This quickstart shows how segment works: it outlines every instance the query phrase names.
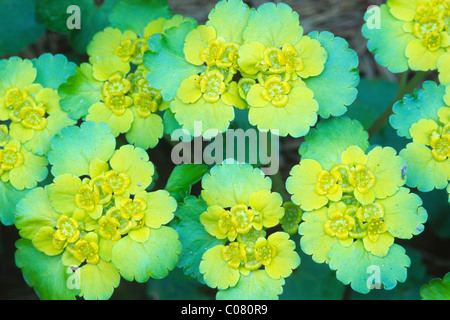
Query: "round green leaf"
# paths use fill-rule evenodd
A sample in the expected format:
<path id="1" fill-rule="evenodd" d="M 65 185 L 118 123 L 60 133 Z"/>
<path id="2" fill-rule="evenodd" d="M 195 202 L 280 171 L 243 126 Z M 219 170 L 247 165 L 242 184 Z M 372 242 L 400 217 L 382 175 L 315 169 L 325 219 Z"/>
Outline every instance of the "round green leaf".
<path id="1" fill-rule="evenodd" d="M 356 98 L 358 93 L 356 88 L 360 80 L 358 68 L 359 59 L 355 51 L 349 48 L 347 41 L 339 37 L 335 37 L 331 32 L 311 32 L 308 36 L 313 39 L 318 40 L 323 48 L 327 51 L 328 55 L 324 70 L 320 75 L 305 79 L 306 86 L 314 92 L 314 98 L 319 104 L 319 115 L 324 118 L 332 116 L 339 116 L 345 113 L 348 106 L 352 104 Z"/>
<path id="2" fill-rule="evenodd" d="M 140 243 L 134 241 L 128 236 L 124 237 L 115 244 L 112 254 L 112 263 L 119 269 L 120 273 L 126 280 L 131 281 L 135 280 L 141 283 L 145 282 L 151 277 L 157 279 L 161 279 L 167 276 L 169 272 L 174 269 L 178 261 L 178 256 L 181 251 L 181 244 L 178 238 L 178 233 L 172 228 L 164 226 L 158 229 L 150 229 L 150 237 L 146 242 Z"/>
<path id="3" fill-rule="evenodd" d="M 199 215 L 207 210 L 206 204 L 201 198 L 197 198 L 193 196 L 190 196 L 184 199 L 184 203 L 180 203 L 175 214 L 180 220 L 176 230 L 178 231 L 183 250 L 180 255 L 178 267 L 182 268 L 185 274 L 202 281 L 202 276 L 199 271 L 199 267 L 204 252 L 213 247 L 220 244 L 224 244 L 227 240 L 219 240 L 209 234 L 200 222 Z"/>
<path id="4" fill-rule="evenodd" d="M 67 81 L 60 86 L 58 91 L 61 97 L 60 105 L 62 109 L 68 113 L 70 117 L 77 120 L 86 116 L 90 107 L 101 100 L 103 83 L 97 80 L 93 76 L 93 68 L 89 63 L 84 63 L 74 69 L 77 71 L 67 79 Z"/>
<path id="5" fill-rule="evenodd" d="M 47 300 L 74 300 L 78 292 L 77 288 L 71 286 L 69 282 L 69 278 L 73 273 L 70 268 L 63 265 L 61 261 L 61 256 L 48 256 L 34 248 L 30 240 L 21 239 L 16 242 L 17 250 L 15 254 L 15 259 L 17 267 L 22 269 L 23 275 L 26 282 L 29 286 L 33 287 L 40 299 Z"/>
<path id="6" fill-rule="evenodd" d="M 360 122 L 344 117 L 338 117 L 322 120 L 318 124 L 316 129 L 312 129 L 306 137 L 299 150 L 299 154 L 305 159 L 313 159 L 319 162 L 322 166 L 324 170 L 329 170 L 335 165 L 340 163 L 340 159 L 341 153 L 351 145 L 359 146 L 362 150 L 366 151 L 369 146 L 368 137 L 368 133 L 364 129 Z"/>
<path id="7" fill-rule="evenodd" d="M 51 88 L 57 90 L 61 84 L 66 82 L 67 78 L 75 73 L 76 64 L 72 62 L 68 62 L 67 58 L 61 54 L 53 55 L 49 53 L 45 53 L 38 58 L 32 60 L 34 68 L 37 70 L 37 76 L 34 82 L 41 84 L 45 88 Z"/>
<path id="8" fill-rule="evenodd" d="M 438 109 L 446 105 L 443 99 L 446 89 L 444 85 L 439 85 L 432 81 L 425 81 L 423 84 L 423 88 L 415 90 L 413 94 L 408 94 L 404 96 L 402 100 L 394 104 L 393 109 L 394 114 L 391 115 L 389 121 L 392 127 L 397 130 L 399 136 L 411 139 L 411 136 L 409 132 L 410 126 L 421 119 L 431 119 L 438 123 L 439 119 L 437 113 Z"/>
<path id="9" fill-rule="evenodd" d="M 94 265 L 92 264 L 86 264 L 80 268 L 79 279 L 80 291 L 79 295 L 83 297 L 87 300 L 106 300 L 110 298 L 114 290 L 120 284 L 120 274 L 113 264 L 105 261 L 101 259 L 99 263 Z"/>
<path id="10" fill-rule="evenodd" d="M 265 270 L 258 270 L 250 272 L 247 276 L 241 274 L 238 282 L 236 285 L 225 290 L 219 290 L 216 296 L 217 300 L 276 300 L 283 291 L 283 286 L 285 282 L 284 278 L 280 278 L 276 280 L 270 277 Z"/>
<path id="11" fill-rule="evenodd" d="M 361 293 L 368 293 L 371 289 L 370 285 L 380 284 L 387 290 L 393 289 L 397 284 L 397 282 L 404 282 L 407 277 L 407 269 L 410 265 L 410 260 L 403 247 L 393 244 L 385 257 L 378 257 L 371 254 L 365 250 L 362 241 L 356 241 L 351 246 L 347 247 L 337 244 L 332 248 L 328 255 L 330 259 L 329 265 L 332 270 L 336 270 L 336 278 L 347 285 L 350 284 L 352 289 Z M 373 283 L 371 278 L 373 275 Z"/>
<path id="12" fill-rule="evenodd" d="M 89 170 L 91 162 L 97 159 L 105 162 L 110 159 L 115 149 L 116 143 L 115 139 L 107 125 L 102 123 L 98 124 L 91 122 L 83 122 L 80 128 L 75 126 L 64 128 L 58 135 L 53 138 L 48 156 L 49 161 L 52 166 L 52 174 L 56 176 L 67 173 L 73 174 L 77 176 L 89 175 Z"/>
<path id="13" fill-rule="evenodd" d="M 450 300 L 450 273 L 447 273 L 443 279 L 432 279 L 428 285 L 424 285 L 420 290 L 420 294 L 423 300 Z"/>
<path id="14" fill-rule="evenodd" d="M 149 49 L 144 55 L 144 64 L 146 68 L 150 70 L 147 75 L 147 79 L 151 86 L 161 91 L 161 95 L 165 101 L 171 101 L 174 97 L 182 81 L 190 76 L 198 73 L 202 71 L 204 67 L 194 65 L 186 61 L 183 51 L 184 44 L 184 40 L 188 32 L 195 28 L 197 24 L 194 19 L 190 19 L 178 26 L 170 28 L 163 34 L 155 34 L 151 36 L 148 43 Z"/>

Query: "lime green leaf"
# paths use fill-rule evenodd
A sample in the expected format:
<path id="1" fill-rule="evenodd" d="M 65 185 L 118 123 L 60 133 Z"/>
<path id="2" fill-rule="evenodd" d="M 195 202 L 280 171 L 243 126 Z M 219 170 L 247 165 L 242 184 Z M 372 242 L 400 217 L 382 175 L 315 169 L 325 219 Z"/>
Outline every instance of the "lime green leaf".
<path id="1" fill-rule="evenodd" d="M 13 187 L 10 182 L 4 182 L 0 181 L 0 222 L 3 224 L 8 226 L 14 224 L 15 220 L 15 216 L 16 206 L 19 201 L 27 194 L 29 190 L 18 190 Z"/>
<path id="2" fill-rule="evenodd" d="M 79 277 L 80 293 L 78 294 L 88 300 L 106 300 L 110 298 L 115 288 L 119 286 L 120 280 L 120 275 L 118 271 L 112 263 L 102 260 L 97 264 L 86 264 L 80 268 Z"/>
<path id="3" fill-rule="evenodd" d="M 428 285 L 424 285 L 420 290 L 420 294 L 423 300 L 450 300 L 450 273 L 447 273 L 443 279 L 432 279 Z"/>
<path id="4" fill-rule="evenodd" d="M 369 39 L 367 46 L 370 52 L 375 55 L 375 60 L 381 65 L 388 68 L 390 71 L 396 73 L 408 71 L 408 60 L 405 54 L 406 48 L 410 41 L 415 38 L 412 34 L 404 31 L 402 25 L 406 22 L 394 18 L 390 12 L 389 7 L 385 5 L 381 5 L 380 10 L 380 15 L 378 19 L 381 23 L 379 28 L 369 28 L 367 24 L 364 25 L 362 29 L 362 33 L 365 38 Z M 365 21 L 372 17 L 375 11 L 368 11 L 364 17 Z"/>
<path id="5" fill-rule="evenodd" d="M 76 64 L 72 62 L 68 62 L 67 58 L 63 55 L 59 54 L 53 56 L 49 53 L 45 53 L 38 58 L 32 60 L 34 68 L 37 70 L 37 76 L 34 82 L 41 84 L 45 88 L 51 88 L 57 90 L 60 85 L 66 82 L 67 78 L 75 73 Z"/>
<path id="6" fill-rule="evenodd" d="M 283 291 L 283 286 L 285 282 L 284 278 L 280 278 L 276 280 L 270 277 L 265 270 L 258 270 L 250 272 L 247 276 L 241 274 L 238 283 L 233 287 L 223 290 L 219 290 L 216 296 L 217 300 L 276 300 Z"/>
<path id="7" fill-rule="evenodd" d="M 378 257 L 371 254 L 365 250 L 362 241 L 357 241 L 348 247 L 344 247 L 338 244 L 334 245 L 328 255 L 330 259 L 329 264 L 330 268 L 337 271 L 336 274 L 337 279 L 347 285 L 350 284 L 353 290 L 362 293 L 366 293 L 370 292 L 370 285 L 376 285 L 376 282 L 371 282 L 371 276 L 374 276 L 374 281 L 378 281 L 387 290 L 393 289 L 397 284 L 397 282 L 404 282 L 407 277 L 407 269 L 410 265 L 410 259 L 405 253 L 404 248 L 395 244 L 390 247 L 388 254 L 384 257 Z"/>
<path id="8" fill-rule="evenodd" d="M 397 102 L 393 107 L 394 114 L 391 115 L 389 120 L 392 127 L 397 130 L 399 136 L 411 139 L 411 136 L 409 130 L 412 124 L 419 121 L 421 119 L 431 119 L 438 123 L 439 119 L 437 113 L 438 109 L 446 105 L 443 99 L 445 92 L 445 86 L 439 85 L 432 81 L 425 81 L 423 84 L 423 88 L 415 90 L 413 94 L 409 94 L 404 96 L 403 100 Z"/>
<path id="9" fill-rule="evenodd" d="M 45 31 L 45 27 L 40 24 L 36 21 L 36 0 L 19 0 L 15 1 L 0 1 L 0 30 L 2 31 L 2 35 L 0 39 L 0 56 L 7 54 L 13 54 L 25 48 L 29 44 L 34 43 L 39 37 L 43 35 Z"/>
<path id="10" fill-rule="evenodd" d="M 124 31 L 129 30 L 133 31 L 138 35 L 143 36 L 144 29 L 150 21 L 155 20 L 161 17 L 170 18 L 171 14 L 171 11 L 167 4 L 167 0 L 117 0 L 116 4 L 115 4 L 109 17 L 112 26 Z"/>
<path id="11" fill-rule="evenodd" d="M 178 267 L 183 268 L 185 274 L 195 278 L 202 279 L 202 276 L 199 271 L 199 266 L 204 252 L 213 247 L 219 244 L 224 244 L 226 240 L 219 240 L 209 234 L 199 220 L 199 215 L 207 210 L 206 204 L 201 198 L 197 198 L 193 196 L 190 196 L 184 199 L 184 203 L 179 204 L 175 215 L 181 220 L 177 228 L 183 248 L 178 265 Z"/>
<path id="12" fill-rule="evenodd" d="M 205 25 L 214 27 L 218 36 L 223 36 L 225 40 L 229 42 L 242 43 L 243 32 L 246 28 L 248 19 L 252 11 L 247 5 L 240 0 L 230 0 L 226 1 L 221 1 L 216 4 L 215 8 L 212 9 L 208 16 L 208 20 Z"/>
<path id="13" fill-rule="evenodd" d="M 178 202 L 182 202 L 184 198 L 189 195 L 192 185 L 198 182 L 208 171 L 208 166 L 199 164 L 182 164 L 176 166 L 172 172 L 169 178 L 165 188 Z"/>
<path id="14" fill-rule="evenodd" d="M 145 242 L 141 243 L 133 241 L 129 236 L 124 237 L 115 244 L 112 254 L 112 261 L 119 270 L 121 275 L 127 280 L 131 281 L 135 280 L 140 283 L 146 282 L 151 277 L 157 279 L 161 279 L 167 276 L 169 272 L 174 269 L 178 261 L 178 256 L 181 251 L 181 245 L 177 233 L 173 228 L 163 226 L 158 229 L 150 229 L 150 238 Z"/>
<path id="15" fill-rule="evenodd" d="M 267 2 L 258 7 L 257 11 L 253 12 L 249 19 L 247 27 L 245 28 L 243 37 L 246 43 L 249 43 L 255 41 L 262 43 L 265 47 L 281 47 L 287 43 L 294 45 L 300 40 L 303 34 L 303 29 L 300 25 L 299 16 L 297 12 L 293 11 L 291 7 L 284 3 L 280 3 L 276 4 L 271 2 Z M 231 20 L 228 24 L 235 25 Z"/>
<path id="16" fill-rule="evenodd" d="M 356 98 L 358 92 L 356 88 L 360 80 L 358 68 L 359 61 L 356 52 L 350 48 L 346 40 L 339 37 L 335 37 L 331 32 L 312 32 L 307 36 L 319 41 L 322 47 L 327 51 L 328 55 L 324 71 L 318 76 L 305 79 L 308 88 L 314 92 L 314 98 L 319 104 L 319 115 L 324 118 L 332 116 L 339 116 L 345 113 L 348 106 L 352 104 Z"/>
<path id="17" fill-rule="evenodd" d="M 426 267 L 423 263 L 421 253 L 411 248 L 406 248 L 411 261 L 411 266 L 408 272 L 408 278 L 406 282 L 397 284 L 395 288 L 391 290 L 372 290 L 367 294 L 362 294 L 354 291 L 350 292 L 349 298 L 352 300 L 419 300 L 420 296 L 419 291 L 422 285 L 430 279 L 426 271 Z"/>
<path id="18" fill-rule="evenodd" d="M 59 217 L 59 214 L 55 212 L 53 208 L 46 192 L 43 188 L 35 188 L 25 195 L 17 205 L 15 226 L 20 230 L 19 233 L 22 238 L 31 239 L 34 237 L 41 227 L 45 227 L 47 226 L 53 228 L 56 224 Z"/>
<path id="19" fill-rule="evenodd" d="M 350 119 L 346 117 L 338 117 L 322 120 L 319 122 L 316 128 L 311 130 L 309 134 L 305 137 L 305 141 L 301 146 L 298 153 L 305 159 L 313 159 L 319 162 L 322 166 L 324 170 L 329 170 L 335 165 L 340 162 L 340 154 L 351 145 L 358 145 L 362 150 L 366 150 L 369 146 L 368 138 L 368 134 L 363 127 L 358 121 Z"/>
<path id="20" fill-rule="evenodd" d="M 26 59 L 22 59 L 16 56 L 14 56 L 8 59 L 4 59 L 0 60 L 0 94 L 3 96 L 7 90 L 11 87 L 16 87 L 20 89 L 23 89 L 33 83 L 36 78 L 37 73 L 31 61 Z"/>
<path id="21" fill-rule="evenodd" d="M 17 250 L 15 254 L 16 265 L 22 270 L 25 281 L 28 285 L 33 287 L 40 299 L 47 300 L 74 300 L 78 292 L 76 288 L 69 285 L 69 278 L 73 273 L 70 268 L 63 265 L 61 261 L 61 256 L 48 256 L 43 253 L 36 250 L 29 240 L 20 239 L 16 243 Z"/>
<path id="22" fill-rule="evenodd" d="M 68 78 L 66 83 L 64 83 L 60 86 L 58 91 L 61 97 L 60 104 L 62 109 L 68 113 L 70 117 L 77 120 L 86 116 L 90 107 L 95 103 L 100 101 L 102 93 L 102 87 L 103 83 L 97 80 L 93 76 L 93 69 L 91 65 L 83 62 L 80 67 L 76 67 L 76 72 Z"/>
<path id="23" fill-rule="evenodd" d="M 186 19 L 186 21 L 178 26 L 170 28 L 163 34 L 154 34 L 149 40 L 148 45 L 150 50 L 144 54 L 144 64 L 146 68 L 150 70 L 147 75 L 147 79 L 152 87 L 161 91 L 162 96 L 165 101 L 169 101 L 173 99 L 182 81 L 190 76 L 201 72 L 203 68 L 192 64 L 186 61 L 183 51 L 184 44 L 184 40 L 188 32 L 195 28 L 197 24 L 194 19 Z"/>
<path id="24" fill-rule="evenodd" d="M 77 176 L 89 175 L 90 164 L 94 160 L 108 161 L 112 155 L 115 149 L 116 143 L 114 136 L 112 135 L 108 126 L 102 123 L 98 124 L 91 122 L 84 122 L 80 128 L 75 126 L 64 128 L 58 135 L 53 138 L 48 157 L 50 163 L 53 167 L 52 172 L 54 176 L 67 173 L 73 174 Z"/>

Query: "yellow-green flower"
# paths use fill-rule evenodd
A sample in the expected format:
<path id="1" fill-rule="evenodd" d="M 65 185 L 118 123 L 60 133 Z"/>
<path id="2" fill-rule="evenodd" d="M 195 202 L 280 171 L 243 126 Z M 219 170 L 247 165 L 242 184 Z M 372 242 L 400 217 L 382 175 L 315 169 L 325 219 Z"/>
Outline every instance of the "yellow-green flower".
<path id="1" fill-rule="evenodd" d="M 237 63 L 239 47 L 242 43 L 242 34 L 249 16 L 252 11 L 240 0 L 220 1 L 209 15 L 206 25 L 201 25 L 194 28 L 186 34 L 183 47 L 183 53 L 185 61 L 200 71 L 182 79 L 170 107 L 178 123 L 192 135 L 196 136 L 201 135 L 207 138 L 211 138 L 219 132 L 224 132 L 234 118 L 234 107 L 245 108 L 246 102 L 239 96 L 237 82 L 232 79 L 239 70 Z M 202 130 L 195 130 L 196 121 L 202 122 Z M 233 21 L 233 26 L 229 27 L 231 15 L 236 15 L 237 19 Z"/>
<path id="2" fill-rule="evenodd" d="M 236 85 L 231 84 L 226 81 L 223 73 L 217 69 L 207 71 L 200 75 L 194 75 L 186 79 L 182 82 L 175 98 L 170 104 L 170 110 L 175 113 L 175 117 L 180 124 L 193 135 L 202 135 L 206 138 L 212 138 L 219 132 L 223 132 L 228 128 L 230 121 L 234 119 L 234 100 L 237 96 L 236 92 L 232 91 L 238 89 Z M 196 127 L 196 121 L 201 121 L 202 126 L 200 132 Z"/>
<path id="3" fill-rule="evenodd" d="M 225 239 L 224 244 L 216 245 L 206 251 L 203 255 L 199 267 L 207 285 L 213 288 L 218 288 L 224 295 L 226 290 L 235 290 L 240 291 L 240 280 L 243 284 L 251 274 L 259 274 L 262 278 L 256 277 L 254 281 L 264 281 L 270 288 L 271 296 L 284 281 L 300 263 L 300 259 L 295 251 L 295 243 L 289 239 L 289 234 L 282 232 L 277 232 L 266 237 L 266 230 L 279 224 L 284 212 L 281 196 L 270 191 L 271 185 L 270 179 L 266 178 L 261 171 L 247 164 L 224 164 L 215 166 L 202 180 L 203 189 L 201 195 L 205 201 L 207 208 L 200 216 L 200 221 L 208 233 L 218 239 Z M 262 293 L 254 292 L 255 297 Z M 262 267 L 264 275 L 259 273 Z"/>
<path id="4" fill-rule="evenodd" d="M 290 135 L 294 137 L 304 136 L 317 121 L 317 112 L 319 108 L 317 101 L 314 99 L 314 92 L 307 88 L 303 81 L 289 81 L 283 80 L 279 75 L 269 75 L 265 81 L 251 86 L 248 91 L 247 95 L 247 99 L 249 106 L 249 119 L 250 123 L 256 126 L 261 130 L 277 130 L 280 136 Z"/>
<path id="5" fill-rule="evenodd" d="M 9 122 L 8 127 L 8 134 L 14 139 L 22 143 L 26 149 L 39 155 L 46 155 L 50 144 L 51 138 L 66 126 L 72 125 L 76 122 L 69 118 L 66 112 L 61 110 L 59 102 L 60 98 L 57 91 L 50 87 L 45 87 L 36 81 L 43 71 L 34 67 L 32 60 L 23 60 L 17 57 L 13 57 L 8 60 L 2 60 L 0 64 L 0 72 L 2 75 L 0 82 L 0 120 Z M 49 65 L 46 67 L 50 68 L 53 66 Z"/>
<path id="6" fill-rule="evenodd" d="M 144 149 L 154 148 L 163 134 L 163 126 L 162 119 L 158 112 L 165 109 L 168 105 L 162 99 L 160 92 L 150 87 L 145 77 L 147 71 L 144 66 L 139 66 L 134 72 L 130 72 L 130 64 L 122 61 L 116 56 L 108 56 L 100 59 L 93 65 L 86 63 L 82 64 L 75 74 L 59 89 L 63 96 L 62 105 L 74 117 L 86 117 L 86 120 L 98 123 L 106 123 L 111 129 L 114 135 L 125 134 L 128 142 Z M 75 102 L 80 107 L 74 107 Z"/>
<path id="7" fill-rule="evenodd" d="M 264 270 L 271 279 L 287 278 L 299 264 L 299 258 L 295 251 L 295 245 L 287 233 L 277 232 L 270 235 L 268 238 L 260 237 L 254 240 L 243 243 L 237 242 L 232 242 L 226 246 L 220 245 L 213 247 L 204 253 L 200 266 L 200 270 L 204 275 L 205 282 L 211 287 L 223 290 L 236 286 L 240 279 L 241 275 L 246 276 L 264 266 Z"/>
<path id="8" fill-rule="evenodd" d="M 37 183 L 43 181 L 47 176 L 48 172 L 47 168 L 48 162 L 45 157 L 36 155 L 27 150 L 18 140 L 11 140 L 2 147 L 0 147 L 0 180 L 5 183 L 9 182 L 17 190 L 31 189 L 36 187 Z"/>
<path id="9" fill-rule="evenodd" d="M 303 29 L 300 25 L 298 14 L 292 11 L 290 7 L 282 3 L 277 5 L 271 3 L 267 3 L 258 8 L 256 12 L 249 18 L 248 25 L 244 32 L 244 43 L 239 49 L 238 65 L 244 77 L 239 88 L 249 107 L 249 122 L 262 130 L 278 130 L 278 134 L 282 136 L 290 135 L 295 137 L 304 136 L 316 122 L 319 105 L 314 98 L 314 93 L 302 79 L 318 76 L 323 72 L 328 54 L 319 41 L 303 35 Z"/>
<path id="10" fill-rule="evenodd" d="M 175 128 L 181 127 L 194 136 L 200 135 L 210 138 L 219 132 L 224 132 L 234 118 L 234 107 L 248 110 L 249 122 L 263 131 L 273 130 L 278 135 L 299 137 L 305 135 L 316 122 L 318 114 L 325 118 L 342 115 L 355 98 L 357 92 L 355 88 L 360 79 L 357 70 L 358 59 L 355 52 L 348 48 L 348 42 L 328 32 L 304 34 L 298 14 L 285 4 L 265 3 L 256 9 L 250 9 L 242 0 L 221 0 L 211 11 L 205 24 L 201 25 L 188 21 L 150 38 L 149 48 L 144 57 L 144 64 L 150 70 L 147 76 L 150 84 L 160 90 L 165 100 L 172 100 L 168 117 Z M 202 123 L 201 130 L 196 130 L 195 122 Z"/>
<path id="11" fill-rule="evenodd" d="M 144 150 L 126 145 L 115 151 L 115 139 L 106 125 L 96 125 L 90 121 L 79 127 L 68 127 L 54 140 L 49 156 L 55 176 L 54 182 L 44 188 L 36 188 L 23 198 L 18 206 L 16 225 L 20 230 L 22 238 L 17 255 L 18 264 L 23 270 L 24 274 L 29 274 L 36 267 L 24 263 L 29 255 L 41 255 L 37 267 L 41 268 L 52 265 L 55 270 L 55 280 L 50 282 L 43 281 L 31 282 L 38 294 L 51 295 L 56 298 L 81 296 L 87 299 L 108 299 L 119 284 L 120 276 L 130 281 L 146 282 L 150 277 L 159 278 L 165 277 L 176 265 L 181 248 L 176 231 L 164 225 L 173 219 L 177 204 L 167 191 L 161 190 L 150 192 L 146 190 L 152 182 L 154 167 Z M 61 283 L 62 273 L 68 267 L 76 269 L 79 283 L 78 290 L 65 286 L 65 280 Z M 154 260 L 154 255 L 164 257 L 162 260 Z M 93 138 L 90 142 L 85 137 Z"/>
<path id="12" fill-rule="evenodd" d="M 144 52 L 148 50 L 147 42 L 152 35 L 164 32 L 167 29 L 177 26 L 185 21 L 182 16 L 177 15 L 169 19 L 162 17 L 151 21 L 137 33 L 132 30 L 121 31 L 121 29 L 109 27 L 97 33 L 89 44 L 87 50 L 90 62 L 81 64 L 76 73 L 60 89 L 62 97 L 62 107 L 69 112 L 73 118 L 83 118 L 98 123 L 104 122 L 110 126 L 114 135 L 125 134 L 128 142 L 144 149 L 155 147 L 163 134 L 163 123 L 159 112 L 165 110 L 169 103 L 163 100 L 160 91 L 151 87 L 146 79 L 147 69 L 142 64 Z"/>
<path id="13" fill-rule="evenodd" d="M 405 166 L 404 160 L 397 156 L 394 149 L 377 147 L 372 150 L 366 155 L 359 146 L 350 146 L 340 154 L 340 161 L 330 168 L 323 168 L 319 162 L 313 159 L 302 159 L 299 165 L 294 166 L 286 183 L 287 189 L 292 195 L 293 202 L 297 204 L 304 210 L 308 211 L 318 209 L 326 205 L 331 201 L 336 202 L 351 196 L 364 205 L 371 203 L 377 198 L 384 198 L 393 194 L 404 184 L 401 169 Z"/>
<path id="14" fill-rule="evenodd" d="M 183 22 L 183 17 L 179 15 L 176 15 L 169 19 L 163 17 L 150 21 L 140 33 L 138 34 L 131 30 L 125 30 L 123 33 L 120 29 L 112 27 L 108 27 L 101 31 L 95 34 L 92 40 L 87 47 L 87 52 L 91 64 L 94 64 L 105 57 L 116 56 L 125 63 L 131 63 L 135 65 L 141 65 L 143 61 L 143 56 L 145 51 L 148 50 L 147 42 L 152 35 L 156 33 L 162 33 L 167 29 L 178 25 Z"/>
<path id="15" fill-rule="evenodd" d="M 408 166 L 407 177 L 407 184 L 411 187 L 417 187 L 420 191 L 427 192 L 435 189 L 442 189 L 446 188 L 450 179 L 450 109 L 449 105 L 450 101 L 446 97 L 446 88 L 443 86 L 437 86 L 434 82 L 428 81 L 423 84 L 423 89 L 420 89 L 412 99 L 407 99 L 408 97 L 396 103 L 394 107 L 394 113 L 390 118 L 390 123 L 397 131 L 399 135 L 412 139 L 412 142 L 408 143 L 404 149 L 400 151 L 400 155 L 406 160 Z"/>
<path id="16" fill-rule="evenodd" d="M 305 145 L 300 148 L 301 159 L 300 164 L 295 166 L 286 182 L 286 188 L 292 195 L 292 201 L 304 210 L 299 230 L 301 236 L 300 245 L 305 254 L 312 255 L 313 260 L 318 263 L 328 263 L 332 270 L 337 270 L 336 277 L 345 284 L 350 284 L 354 290 L 363 293 L 369 292 L 370 288 L 367 284 L 367 271 L 370 266 L 380 268 L 381 276 L 379 281 L 387 289 L 394 288 L 398 281 L 403 282 L 406 278 L 406 267 L 409 267 L 410 261 L 403 248 L 393 242 L 397 239 L 409 239 L 423 231 L 427 216 L 420 197 L 405 187 L 406 162 L 390 147 L 374 147 L 366 154 L 368 137 L 359 124 L 344 117 L 322 121 L 315 131 L 306 136 Z M 330 136 L 338 127 L 340 130 L 338 135 Z"/>
<path id="17" fill-rule="evenodd" d="M 381 6 L 380 10 L 381 16 L 379 17 L 380 27 L 374 27 L 368 24 L 372 15 L 366 14 L 366 23 L 363 29 L 363 35 L 369 39 L 368 47 L 380 64 L 387 67 L 394 72 L 403 72 L 408 69 L 425 71 L 438 69 L 440 81 L 445 84 L 450 83 L 450 71 L 449 67 L 450 55 L 450 31 L 449 27 L 450 9 L 450 2 L 446 0 L 414 0 L 410 1 L 398 0 L 387 0 L 386 4 Z"/>
<path id="18" fill-rule="evenodd" d="M 319 263 L 330 262 L 329 253 L 336 246 L 348 247 L 354 245 L 354 241 L 362 241 L 362 248 L 367 252 L 378 257 L 383 257 L 387 256 L 391 247 L 394 243 L 395 238 L 404 239 L 409 239 L 423 231 L 423 224 L 426 220 L 427 216 L 425 209 L 420 206 L 422 202 L 418 196 L 409 192 L 408 188 L 401 188 L 395 194 L 383 199 L 378 199 L 367 205 L 349 199 L 337 202 L 333 202 L 326 206 L 316 210 L 304 212 L 303 217 L 304 222 L 300 225 L 299 231 L 302 236 L 301 243 L 302 250 L 306 253 L 312 255 L 314 261 Z"/>

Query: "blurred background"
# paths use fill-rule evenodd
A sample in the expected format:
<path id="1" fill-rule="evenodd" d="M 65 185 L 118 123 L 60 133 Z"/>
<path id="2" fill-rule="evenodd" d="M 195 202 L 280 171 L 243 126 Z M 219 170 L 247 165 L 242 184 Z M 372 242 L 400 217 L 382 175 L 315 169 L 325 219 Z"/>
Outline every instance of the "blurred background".
<path id="1" fill-rule="evenodd" d="M 298 235 L 292 236 L 302 260 L 302 264 L 287 281 L 280 299 L 292 300 L 300 299 L 420 299 L 419 289 L 431 279 L 437 277 L 442 278 L 450 269 L 450 212 L 445 189 L 426 193 L 419 193 L 429 214 L 429 219 L 422 234 L 407 241 L 396 241 L 405 248 L 413 263 L 408 271 L 408 280 L 391 291 L 374 290 L 368 295 L 357 294 L 337 280 L 334 273 L 326 265 L 314 263 L 309 256 L 304 255 L 298 247 L 299 241 Z M 349 107 L 348 116 L 360 120 L 366 128 L 388 107 L 395 95 L 399 76 L 391 73 L 376 63 L 372 54 L 366 49 L 367 41 L 361 35 L 364 14 L 369 6 L 382 4 L 386 1 L 348 0 L 282 0 L 300 14 L 301 23 L 306 33 L 313 31 L 329 31 L 347 40 L 351 48 L 357 52 L 360 61 L 359 68 L 362 80 L 359 89 L 359 96 L 353 105 Z M 28 43 L 23 49 L 18 43 L 15 51 L 0 39 L 0 55 L 2 59 L 13 55 L 30 59 L 39 57 L 42 53 L 63 54 L 77 64 L 87 61 L 87 56 L 74 50 L 68 35 L 49 30 L 33 20 L 35 0 L 0 0 L 0 6 L 16 10 L 13 5 L 23 1 L 28 5 L 29 17 L 27 35 L 31 33 L 31 26 L 35 29 L 35 38 L 27 39 Z M 151 280 L 146 284 L 131 283 L 122 279 L 120 284 L 111 299 L 214 299 L 215 291 L 183 275 L 182 270 L 176 269 L 164 280 Z M 7 227 L 0 225 L 0 299 L 38 299 L 32 288 L 28 287 L 14 261 L 15 243 L 19 236 L 14 226 Z M 217 1 L 201 0 L 167 0 L 174 14 L 192 17 L 202 24 L 207 20 L 208 13 L 215 5 Z M 165 140 L 161 140 L 157 147 L 149 151 L 150 158 L 156 165 L 158 176 L 155 188 L 163 188 L 172 169 L 167 160 L 170 155 L 171 147 Z M 282 138 L 281 143 L 281 170 L 283 183 L 293 165 L 299 162 L 298 149 L 303 139 Z M 398 152 L 408 141 L 399 138 L 389 126 L 385 126 L 372 138 L 371 143 L 393 146 Z M 0 32 L 2 36 L 10 27 L 5 19 L 12 14 L 4 10 L 0 15 Z M 257 7 L 267 1 L 259 0 L 246 0 L 248 6 Z M 435 80 L 437 75 L 430 73 L 426 79 Z M 93 0 L 97 6 L 103 5 L 103 0 Z M 192 193 L 198 192 L 198 184 Z"/>

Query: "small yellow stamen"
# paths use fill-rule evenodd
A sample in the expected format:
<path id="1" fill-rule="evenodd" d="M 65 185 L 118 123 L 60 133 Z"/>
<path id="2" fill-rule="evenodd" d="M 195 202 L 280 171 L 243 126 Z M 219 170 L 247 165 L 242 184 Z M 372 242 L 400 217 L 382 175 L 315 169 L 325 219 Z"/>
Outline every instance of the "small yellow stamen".
<path id="1" fill-rule="evenodd" d="M 264 99 L 272 103 L 276 107 L 284 107 L 288 102 L 288 94 L 290 91 L 290 84 L 286 81 L 282 81 L 280 77 L 272 75 L 268 77 L 264 83 L 264 90 L 262 91 L 262 95 Z"/>
<path id="2" fill-rule="evenodd" d="M 364 194 L 369 192 L 371 188 L 375 185 L 376 181 L 375 175 L 363 165 L 358 164 L 353 168 L 351 169 L 349 175 L 348 179 L 350 184 L 360 192 Z"/>

